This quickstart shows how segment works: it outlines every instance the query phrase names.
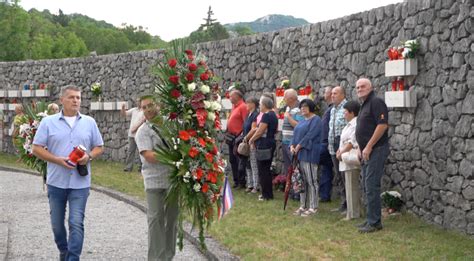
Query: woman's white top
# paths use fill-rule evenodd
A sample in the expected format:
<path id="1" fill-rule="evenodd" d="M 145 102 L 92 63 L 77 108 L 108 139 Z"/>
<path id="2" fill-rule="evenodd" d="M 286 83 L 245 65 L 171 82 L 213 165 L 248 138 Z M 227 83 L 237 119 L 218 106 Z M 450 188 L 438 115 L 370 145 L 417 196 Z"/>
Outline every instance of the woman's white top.
<path id="1" fill-rule="evenodd" d="M 357 121 L 357 117 L 354 117 L 344 128 L 342 131 L 340 138 L 340 143 L 339 148 L 341 148 L 347 144 L 351 143 L 353 148 L 358 148 L 358 144 L 357 143 L 355 134 Z M 341 161 L 339 163 L 339 171 L 343 171 L 356 169 L 360 169 L 360 166 L 356 165 L 349 165 Z"/>

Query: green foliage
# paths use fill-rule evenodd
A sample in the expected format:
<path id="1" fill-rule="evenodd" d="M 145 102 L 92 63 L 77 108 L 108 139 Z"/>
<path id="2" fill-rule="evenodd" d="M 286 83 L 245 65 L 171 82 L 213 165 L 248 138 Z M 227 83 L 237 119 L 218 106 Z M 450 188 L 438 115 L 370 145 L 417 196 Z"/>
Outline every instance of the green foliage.
<path id="1" fill-rule="evenodd" d="M 191 33 L 188 38 L 191 43 L 198 43 L 202 42 L 215 41 L 229 38 L 229 34 L 226 28 L 219 23 L 216 23 L 211 26 L 205 29 L 199 29 Z"/>
<path id="2" fill-rule="evenodd" d="M 242 36 L 254 34 L 256 33 L 247 25 L 241 25 L 239 26 L 234 26 L 232 30 L 236 32 L 239 36 Z"/>
<path id="3" fill-rule="evenodd" d="M 152 36 L 140 26 L 125 25 L 121 29 L 103 21 L 98 21 L 80 14 L 65 15 L 60 9 L 58 15 L 51 14 L 49 10 L 40 11 L 33 9 L 27 12 L 18 5 L 0 3 L 0 54 L 0 61 L 13 61 L 29 59 L 44 59 L 74 57 L 84 56 L 93 50 L 98 54 L 105 54 L 125 52 L 136 50 L 167 48 L 167 43 L 157 36 Z"/>

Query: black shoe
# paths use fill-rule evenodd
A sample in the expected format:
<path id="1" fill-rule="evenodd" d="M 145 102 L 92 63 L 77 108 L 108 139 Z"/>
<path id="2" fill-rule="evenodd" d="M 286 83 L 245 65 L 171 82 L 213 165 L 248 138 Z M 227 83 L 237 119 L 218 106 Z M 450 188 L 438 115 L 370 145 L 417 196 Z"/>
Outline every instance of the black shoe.
<path id="1" fill-rule="evenodd" d="M 68 253 L 67 251 L 65 252 L 61 252 L 59 256 L 59 260 L 61 261 L 65 261 Z"/>
<path id="2" fill-rule="evenodd" d="M 383 227 L 381 223 L 377 223 L 373 225 L 370 225 L 368 223 L 365 227 L 359 228 L 359 232 L 362 233 L 370 233 L 378 231 L 382 229 Z"/>
<path id="3" fill-rule="evenodd" d="M 356 225 L 357 229 L 358 227 L 359 229 L 364 227 L 367 226 L 368 222 L 367 224 L 367 221 L 363 221 L 365 222 Z"/>
<path id="4" fill-rule="evenodd" d="M 132 170 L 133 169 L 125 168 L 122 170 L 125 172 L 131 172 Z"/>

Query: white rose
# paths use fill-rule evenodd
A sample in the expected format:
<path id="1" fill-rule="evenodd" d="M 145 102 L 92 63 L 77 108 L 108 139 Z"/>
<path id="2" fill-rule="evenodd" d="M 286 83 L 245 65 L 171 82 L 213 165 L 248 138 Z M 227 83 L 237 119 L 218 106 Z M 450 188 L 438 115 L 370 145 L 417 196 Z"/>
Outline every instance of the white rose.
<path id="1" fill-rule="evenodd" d="M 215 101 L 213 102 L 212 103 L 212 107 L 211 105 L 212 110 L 216 111 L 220 111 L 221 109 L 221 104 L 219 102 Z"/>
<path id="2" fill-rule="evenodd" d="M 205 94 L 209 93 L 210 91 L 210 87 L 206 85 L 202 85 L 200 89 L 201 92 Z"/>
<path id="3" fill-rule="evenodd" d="M 215 113 L 213 112 L 208 112 L 208 116 L 207 117 L 210 121 L 214 121 L 216 117 Z"/>
<path id="4" fill-rule="evenodd" d="M 189 85 L 187 86 L 189 91 L 194 91 L 196 88 L 196 84 L 194 83 L 189 83 L 191 84 L 187 84 Z"/>
<path id="5" fill-rule="evenodd" d="M 201 185 L 199 183 L 195 183 L 194 187 L 192 188 L 197 192 L 199 192 L 201 188 Z"/>
<path id="6" fill-rule="evenodd" d="M 211 108 L 212 104 L 212 103 L 208 101 L 204 101 L 204 105 L 206 109 L 207 109 Z"/>

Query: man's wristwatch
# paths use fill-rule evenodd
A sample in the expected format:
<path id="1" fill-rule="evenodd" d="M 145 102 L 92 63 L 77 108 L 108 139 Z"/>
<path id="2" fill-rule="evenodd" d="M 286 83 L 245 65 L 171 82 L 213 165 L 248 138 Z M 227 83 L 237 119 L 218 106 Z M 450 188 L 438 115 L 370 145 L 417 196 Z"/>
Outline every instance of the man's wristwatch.
<path id="1" fill-rule="evenodd" d="M 88 152 L 85 153 L 88 155 L 89 159 L 89 161 L 92 161 L 93 159 L 90 153 Z"/>

